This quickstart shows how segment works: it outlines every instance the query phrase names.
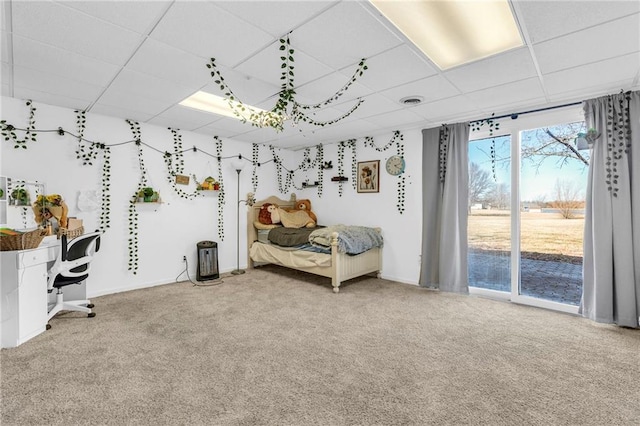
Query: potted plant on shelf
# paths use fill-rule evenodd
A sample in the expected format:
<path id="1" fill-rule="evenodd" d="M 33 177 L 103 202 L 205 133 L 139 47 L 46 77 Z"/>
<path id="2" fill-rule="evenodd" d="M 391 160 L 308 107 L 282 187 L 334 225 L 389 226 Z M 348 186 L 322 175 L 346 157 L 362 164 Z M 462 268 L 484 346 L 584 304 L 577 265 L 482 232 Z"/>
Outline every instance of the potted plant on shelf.
<path id="1" fill-rule="evenodd" d="M 28 191 L 24 188 L 20 187 L 12 190 L 11 195 L 12 200 L 14 205 L 23 206 L 28 205 L 30 204 L 29 195 Z"/>
<path id="2" fill-rule="evenodd" d="M 138 194 L 139 199 L 142 199 L 143 202 L 157 202 L 159 198 L 159 194 L 151 187 L 143 187 Z"/>
<path id="3" fill-rule="evenodd" d="M 201 190 L 208 191 L 206 190 L 219 191 L 220 189 L 220 183 L 214 178 L 210 176 L 209 176 L 201 183 L 197 185 L 197 190 Z"/>

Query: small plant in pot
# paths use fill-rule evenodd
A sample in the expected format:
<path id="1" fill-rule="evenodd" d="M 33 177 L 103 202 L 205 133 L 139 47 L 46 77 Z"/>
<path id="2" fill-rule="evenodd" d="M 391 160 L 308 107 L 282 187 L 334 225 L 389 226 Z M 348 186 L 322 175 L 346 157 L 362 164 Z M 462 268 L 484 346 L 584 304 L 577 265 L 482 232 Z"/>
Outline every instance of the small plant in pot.
<path id="1" fill-rule="evenodd" d="M 158 197 L 158 194 L 154 190 L 152 187 L 145 187 L 138 193 L 138 197 L 143 199 L 142 200 L 145 202 L 152 202 L 157 201 Z"/>
<path id="2" fill-rule="evenodd" d="M 24 188 L 16 188 L 11 192 L 11 196 L 14 205 L 22 205 L 20 206 L 28 205 L 30 204 L 29 195 L 28 191 Z"/>

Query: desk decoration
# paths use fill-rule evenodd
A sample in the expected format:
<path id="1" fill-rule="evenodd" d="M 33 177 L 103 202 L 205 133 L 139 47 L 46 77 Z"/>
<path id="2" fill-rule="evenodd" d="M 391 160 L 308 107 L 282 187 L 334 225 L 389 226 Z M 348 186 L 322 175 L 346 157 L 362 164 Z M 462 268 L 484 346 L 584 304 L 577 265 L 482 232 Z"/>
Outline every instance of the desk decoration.
<path id="1" fill-rule="evenodd" d="M 54 218 L 56 219 L 60 228 L 67 228 L 67 221 L 68 207 L 60 194 L 54 194 L 46 195 L 40 194 L 37 198 L 33 205 L 34 219 L 37 224 L 44 226 L 49 223 L 50 220 Z"/>

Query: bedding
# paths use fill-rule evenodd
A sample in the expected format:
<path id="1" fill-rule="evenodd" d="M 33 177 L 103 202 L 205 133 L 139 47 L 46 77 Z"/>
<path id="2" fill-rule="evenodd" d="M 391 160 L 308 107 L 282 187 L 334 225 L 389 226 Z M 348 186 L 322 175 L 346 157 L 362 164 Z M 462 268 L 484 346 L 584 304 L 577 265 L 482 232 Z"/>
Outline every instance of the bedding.
<path id="1" fill-rule="evenodd" d="M 359 226 L 333 225 L 313 230 L 309 236 L 309 242 L 314 246 L 322 248 L 330 248 L 331 244 L 332 234 L 338 232 L 338 252 L 353 255 L 357 255 L 373 248 L 383 246 L 383 239 L 381 233 L 374 228 Z"/>
<path id="2" fill-rule="evenodd" d="M 309 237 L 312 232 L 318 228 L 295 228 L 279 227 L 281 228 L 276 228 L 270 231 L 268 237 L 269 241 L 280 246 L 289 247 L 299 246 L 310 242 Z"/>

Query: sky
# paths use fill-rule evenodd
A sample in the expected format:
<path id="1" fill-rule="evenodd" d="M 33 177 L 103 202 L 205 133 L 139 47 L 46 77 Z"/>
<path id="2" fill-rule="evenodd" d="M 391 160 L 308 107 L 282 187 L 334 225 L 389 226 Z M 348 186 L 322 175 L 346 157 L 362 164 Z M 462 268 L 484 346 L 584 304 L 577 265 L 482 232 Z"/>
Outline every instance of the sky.
<path id="1" fill-rule="evenodd" d="M 539 169 L 533 166 L 531 162 L 525 160 L 522 164 L 520 182 L 521 191 L 520 200 L 525 201 L 534 201 L 541 200 L 549 202 L 555 200 L 555 186 L 558 179 L 575 183 L 580 190 L 580 194 L 583 198 L 586 191 L 588 169 L 582 162 L 572 159 L 566 164 L 559 166 L 556 158 L 547 158 Z M 471 141 L 469 147 L 469 162 L 475 162 L 483 169 L 492 174 L 491 160 L 490 153 L 493 139 L 495 140 L 496 154 L 497 159 L 510 157 L 510 136 L 502 136 L 478 141 Z M 498 183 L 506 183 L 510 188 L 510 173 L 511 169 L 506 161 L 498 161 L 495 168 L 495 176 Z M 524 131 L 520 138 L 524 140 L 529 137 L 535 138 L 534 134 L 535 130 Z M 588 152 L 581 152 L 584 156 Z"/>

